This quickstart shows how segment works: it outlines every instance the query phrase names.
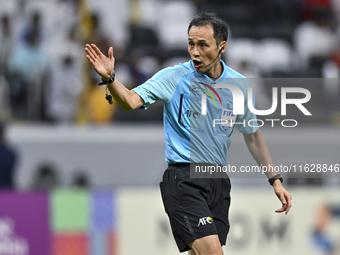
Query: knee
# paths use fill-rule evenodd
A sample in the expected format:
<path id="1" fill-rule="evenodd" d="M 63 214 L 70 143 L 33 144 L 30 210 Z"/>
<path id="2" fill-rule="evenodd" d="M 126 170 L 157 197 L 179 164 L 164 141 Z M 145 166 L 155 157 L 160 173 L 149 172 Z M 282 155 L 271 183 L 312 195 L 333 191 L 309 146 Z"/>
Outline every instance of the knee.
<path id="1" fill-rule="evenodd" d="M 202 247 L 203 246 L 198 247 L 194 246 L 192 247 L 191 254 L 189 251 L 189 255 L 223 255 L 223 251 L 221 246 L 220 244 L 210 243 Z"/>

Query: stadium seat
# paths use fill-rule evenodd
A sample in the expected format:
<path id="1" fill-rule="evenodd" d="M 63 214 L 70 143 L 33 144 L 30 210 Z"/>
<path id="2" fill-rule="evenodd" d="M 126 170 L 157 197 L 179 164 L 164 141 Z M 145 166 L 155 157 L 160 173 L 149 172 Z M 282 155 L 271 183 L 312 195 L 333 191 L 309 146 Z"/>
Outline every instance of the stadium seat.
<path id="1" fill-rule="evenodd" d="M 295 29 L 294 36 L 294 42 L 296 49 L 298 55 L 303 66 L 308 66 L 310 59 L 314 57 L 327 57 L 336 47 L 336 37 L 334 33 L 328 28 L 319 26 L 313 22 L 304 22 Z"/>
<path id="2" fill-rule="evenodd" d="M 163 46 L 168 49 L 177 48 L 187 48 L 187 29 L 188 25 L 195 14 L 197 13 L 195 5 L 189 1 L 163 1 L 160 7 L 158 15 L 158 21 L 156 25 L 160 40 Z"/>
<path id="3" fill-rule="evenodd" d="M 226 53 L 226 58 L 228 65 L 234 67 L 239 65 L 241 61 L 246 61 L 253 64 L 255 61 L 256 42 L 254 40 L 246 38 L 230 38 L 230 39 L 227 44 Z"/>
<path id="4" fill-rule="evenodd" d="M 289 44 L 283 40 L 277 39 L 264 39 L 258 43 L 256 48 L 255 55 L 256 62 L 258 66 L 262 72 L 283 71 L 289 71 L 291 67 L 292 59 L 292 50 Z"/>

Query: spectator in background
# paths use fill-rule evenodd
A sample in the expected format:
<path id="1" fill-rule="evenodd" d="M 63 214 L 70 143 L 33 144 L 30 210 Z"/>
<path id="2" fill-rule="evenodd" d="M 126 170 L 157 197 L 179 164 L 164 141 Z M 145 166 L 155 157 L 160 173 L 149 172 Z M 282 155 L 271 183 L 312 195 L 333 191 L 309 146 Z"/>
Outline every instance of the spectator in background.
<path id="1" fill-rule="evenodd" d="M 114 113 L 117 107 L 117 103 L 113 100 L 113 105 L 108 104 L 106 100 L 104 99 L 105 95 L 105 86 L 98 86 L 97 84 L 98 80 L 91 76 L 92 83 L 91 88 L 87 90 L 87 97 L 86 97 L 88 101 L 84 108 L 86 111 L 87 120 L 92 124 L 98 125 L 102 125 L 110 123 L 112 121 Z"/>
<path id="2" fill-rule="evenodd" d="M 11 73 L 11 87 L 15 86 L 16 88 L 14 96 L 14 104 L 13 106 L 18 108 L 19 118 L 27 118 L 30 120 L 44 120 L 44 96 L 45 86 L 49 80 L 49 58 L 45 52 L 40 46 L 41 36 L 41 32 L 38 25 L 39 21 L 34 21 L 32 28 L 24 37 L 25 39 L 24 43 L 17 48 L 10 57 L 9 62 L 9 69 Z M 22 112 L 27 110 L 26 116 L 22 116 Z"/>
<path id="3" fill-rule="evenodd" d="M 83 57 L 81 53 L 83 49 L 83 44 L 81 40 L 80 36 L 78 32 L 78 21 L 79 17 L 77 9 L 77 5 L 76 1 L 64 0 L 56 0 L 51 2 L 47 9 L 49 14 L 47 19 L 51 23 L 45 24 L 48 29 L 46 39 L 43 44 L 44 48 L 47 51 L 51 61 L 51 70 L 60 69 L 61 65 L 60 66 L 61 57 L 67 55 L 71 54 L 75 61 L 75 66 L 81 70 L 83 62 Z M 59 12 L 55 12 L 56 8 Z"/>
<path id="4" fill-rule="evenodd" d="M 80 69 L 77 65 L 75 58 L 71 55 L 67 55 L 60 57 L 58 64 L 51 75 L 51 83 L 49 97 L 47 105 L 48 109 L 48 115 L 50 119 L 59 123 L 72 123 L 75 119 L 76 114 L 77 110 L 77 106 L 78 98 L 81 92 L 82 88 L 82 83 Z"/>
<path id="5" fill-rule="evenodd" d="M 4 77 L 0 75 L 0 119 L 4 119 L 2 120 L 8 119 L 11 115 L 10 102 L 9 85 L 7 81 Z"/>
<path id="6" fill-rule="evenodd" d="M 60 182 L 58 174 L 56 169 L 54 165 L 50 163 L 44 163 L 40 165 L 39 165 L 36 172 L 33 182 L 33 189 L 44 190 L 51 190 L 59 186 Z"/>
<path id="7" fill-rule="evenodd" d="M 332 26 L 331 19 L 328 11 L 320 11 L 315 13 L 316 17 L 314 21 L 307 21 L 302 23 L 296 27 L 294 34 L 294 41 L 298 55 L 300 58 L 302 66 L 307 67 L 313 65 L 316 67 L 321 69 L 322 64 L 332 53 L 336 49 L 337 45 L 337 38 Z"/>
<path id="8" fill-rule="evenodd" d="M 152 73 L 151 72 L 155 73 L 160 68 L 158 62 L 152 57 L 147 56 L 147 52 L 144 51 L 140 48 L 133 48 L 133 50 L 127 52 L 128 56 L 127 66 L 131 79 L 125 82 L 125 86 L 130 89 L 134 88 L 138 85 L 144 83 L 148 79 L 152 77 Z M 135 111 L 131 111 L 127 112 L 123 110 L 119 107 L 116 108 L 114 115 L 114 119 L 118 121 L 136 121 L 161 122 L 163 114 L 163 104 L 160 102 L 156 102 L 154 106 L 148 111 L 140 111 L 142 110 Z M 119 66 L 117 71 L 120 71 Z"/>
<path id="9" fill-rule="evenodd" d="M 105 96 L 105 86 L 98 87 L 97 85 L 100 80 L 93 69 L 89 63 L 86 63 L 85 71 L 86 83 L 85 81 L 86 86 L 83 94 L 81 98 L 79 108 L 81 116 L 77 116 L 83 119 L 87 122 L 94 124 L 101 125 L 109 123 L 112 121 L 114 113 L 116 109 L 116 101 L 113 102 L 113 107 L 107 104 L 107 102 L 102 100 Z M 110 46 L 111 42 L 102 30 L 101 22 L 99 17 L 96 13 L 92 13 L 90 18 L 92 26 L 91 25 L 92 29 L 89 37 L 91 41 L 95 41 L 100 49 L 104 49 Z M 121 50 L 114 45 L 114 51 L 119 55 Z"/>
<path id="10" fill-rule="evenodd" d="M 8 118 L 11 114 L 10 113 L 10 103 L 11 93 L 9 83 L 8 84 L 9 78 L 8 62 L 14 46 L 14 38 L 12 32 L 12 28 L 10 18 L 6 13 L 0 19 L 1 24 L 0 25 L 0 46 L 1 44 L 0 51 L 0 119 L 4 119 Z"/>
<path id="11" fill-rule="evenodd" d="M 1 17 L 1 21 L 0 46 L 1 44 L 0 53 L 0 76 L 4 76 L 6 80 L 7 78 L 8 80 L 8 60 L 11 53 L 13 49 L 14 41 L 11 28 L 11 24 L 9 16 L 5 14 Z"/>
<path id="12" fill-rule="evenodd" d="M 43 41 L 44 33 L 42 25 L 41 16 L 39 12 L 33 12 L 30 17 L 30 19 L 28 23 L 28 26 L 24 28 L 24 29 L 21 36 L 22 41 L 26 42 L 31 35 L 33 31 L 36 35 L 38 43 L 41 43 L 42 39 Z"/>
<path id="13" fill-rule="evenodd" d="M 17 159 L 17 155 L 15 151 L 6 144 L 5 137 L 5 125 L 4 123 L 0 123 L 0 188 L 13 188 L 14 186 L 14 172 L 15 166 Z"/>
<path id="14" fill-rule="evenodd" d="M 79 98 L 84 88 L 84 79 L 82 75 L 83 60 L 81 53 L 83 48 L 77 32 L 76 26 L 71 26 L 68 31 L 67 37 L 64 40 L 63 47 L 60 47 L 59 51 L 53 56 L 53 60 L 51 64 L 51 68 L 52 70 L 48 93 L 46 94 L 47 100 L 47 112 L 49 119 L 58 123 L 70 123 L 75 121 L 78 111 Z"/>
<path id="15" fill-rule="evenodd" d="M 50 54 L 58 53 L 59 49 L 64 47 L 63 43 L 68 40 L 70 33 L 70 28 L 77 24 L 79 19 L 78 6 L 78 1 L 68 0 L 56 0 L 50 2 L 49 9 L 49 14 L 51 21 L 49 28 L 47 42 L 48 40 L 48 45 Z M 56 8 L 58 11 L 56 12 Z"/>
<path id="16" fill-rule="evenodd" d="M 88 175 L 83 171 L 77 171 L 74 175 L 73 177 L 72 184 L 73 187 L 82 188 L 87 188 L 89 187 L 91 183 L 90 184 L 90 179 Z"/>
<path id="17" fill-rule="evenodd" d="M 315 213 L 315 220 L 314 227 L 312 230 L 312 243 L 314 251 L 318 254 L 331 255 L 339 254 L 340 250 L 339 243 L 339 239 L 338 241 L 339 236 L 334 234 L 335 232 L 331 231 L 332 225 L 332 221 L 339 218 L 340 214 L 340 208 L 339 204 L 322 203 L 317 206 Z"/>

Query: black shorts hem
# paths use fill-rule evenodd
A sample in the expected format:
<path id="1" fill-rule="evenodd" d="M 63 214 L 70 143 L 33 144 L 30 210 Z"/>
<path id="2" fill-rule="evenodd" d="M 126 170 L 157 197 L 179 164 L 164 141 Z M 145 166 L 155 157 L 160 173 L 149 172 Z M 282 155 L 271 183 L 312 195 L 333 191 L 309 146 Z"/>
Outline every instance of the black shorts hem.
<path id="1" fill-rule="evenodd" d="M 191 250 L 190 246 L 188 245 L 192 242 L 198 239 L 208 236 L 213 235 L 217 235 L 218 237 L 218 234 L 216 233 L 207 233 L 209 232 L 205 233 L 195 237 L 196 238 L 189 238 L 183 241 L 186 243 L 186 246 L 183 246 L 179 247 L 181 245 L 178 245 L 179 250 L 181 252 L 185 252 Z"/>

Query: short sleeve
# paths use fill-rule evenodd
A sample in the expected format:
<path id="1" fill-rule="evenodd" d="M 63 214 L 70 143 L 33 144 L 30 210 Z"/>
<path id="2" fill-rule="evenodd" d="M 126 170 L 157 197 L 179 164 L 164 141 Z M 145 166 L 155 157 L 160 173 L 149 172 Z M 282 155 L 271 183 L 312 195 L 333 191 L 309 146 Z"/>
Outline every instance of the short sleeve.
<path id="1" fill-rule="evenodd" d="M 143 100 L 145 104 L 140 108 L 146 109 L 152 104 L 158 100 L 159 100 L 166 104 L 171 100 L 177 84 L 175 77 L 176 77 L 176 69 L 172 67 L 161 70 L 157 73 L 147 81 L 143 84 L 133 89 L 133 91 L 137 93 Z"/>

